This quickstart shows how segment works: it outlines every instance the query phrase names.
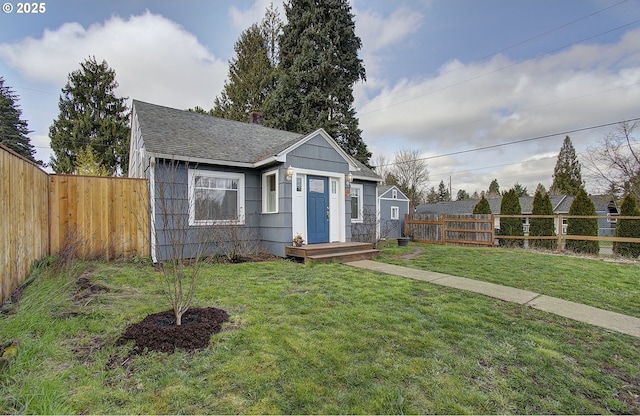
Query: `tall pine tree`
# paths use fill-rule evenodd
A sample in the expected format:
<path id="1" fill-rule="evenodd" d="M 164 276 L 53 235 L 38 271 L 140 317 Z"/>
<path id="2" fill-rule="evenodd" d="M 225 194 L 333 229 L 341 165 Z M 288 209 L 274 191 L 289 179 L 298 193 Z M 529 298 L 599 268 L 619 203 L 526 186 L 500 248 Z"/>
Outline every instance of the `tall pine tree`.
<path id="1" fill-rule="evenodd" d="M 265 124 L 285 130 L 303 133 L 308 133 L 318 128 L 324 128 L 346 152 L 368 166 L 371 154 L 362 138 L 353 106 L 353 86 L 357 81 L 366 80 L 365 69 L 362 61 L 357 54 L 362 45 L 360 39 L 355 33 L 355 25 L 348 0 L 290 0 L 284 5 L 287 19 L 279 42 L 280 58 L 278 77 L 278 85 L 267 101 L 265 107 Z"/>
<path id="2" fill-rule="evenodd" d="M 558 156 L 557 162 L 553 174 L 553 182 L 549 192 L 553 195 L 564 195 L 577 196 L 579 192 L 583 187 L 583 181 L 581 175 L 581 165 L 577 158 L 576 153 L 569 136 L 566 136 Z"/>
<path id="3" fill-rule="evenodd" d="M 44 163 L 35 159 L 35 150 L 29 139 L 28 134 L 32 131 L 29 131 L 27 121 L 21 119 L 21 110 L 18 104 L 18 97 L 10 87 L 4 85 L 5 81 L 4 78 L 0 77 L 0 144 L 1 144 L 33 162 L 41 165 Z"/>
<path id="4" fill-rule="evenodd" d="M 275 86 L 276 78 L 276 69 L 273 61 L 275 44 L 274 37 L 279 33 L 281 25 L 278 15 L 273 8 L 268 11 L 262 26 L 254 24 L 242 33 L 239 39 L 234 45 L 235 56 L 229 63 L 229 74 L 220 97 L 215 99 L 212 115 L 239 121 L 248 121 L 252 112 L 262 112 L 265 101 Z"/>
<path id="5" fill-rule="evenodd" d="M 126 175 L 128 167 L 130 132 L 128 125 L 129 112 L 125 102 L 126 98 L 117 98 L 114 90 L 118 87 L 115 71 L 109 67 L 106 61 L 98 63 L 94 56 L 80 64 L 81 68 L 69 74 L 67 84 L 62 90 L 58 105 L 60 112 L 58 117 L 50 128 L 49 135 L 55 156 L 51 157 L 51 165 L 56 173 L 73 173 L 76 169 L 76 160 L 79 152 L 89 146 L 94 150 L 97 164 L 105 166 L 109 175 L 120 173 Z"/>

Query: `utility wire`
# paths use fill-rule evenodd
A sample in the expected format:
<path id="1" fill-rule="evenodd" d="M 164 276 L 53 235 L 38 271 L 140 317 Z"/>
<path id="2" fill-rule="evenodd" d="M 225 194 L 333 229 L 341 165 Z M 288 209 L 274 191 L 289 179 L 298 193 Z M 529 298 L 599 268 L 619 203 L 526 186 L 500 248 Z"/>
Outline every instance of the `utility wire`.
<path id="1" fill-rule="evenodd" d="M 583 39 L 579 41 L 571 43 L 537 55 L 530 58 L 520 60 L 488 72 L 483 73 L 478 75 L 428 92 L 411 98 L 374 109 L 360 113 L 359 114 L 360 116 L 369 114 L 412 101 L 455 87 L 474 81 L 526 62 L 535 60 L 541 57 L 554 53 L 572 46 L 601 36 L 636 24 L 640 22 L 640 19 L 634 21 Z"/>
<path id="2" fill-rule="evenodd" d="M 439 76 L 445 75 L 454 72 L 470 65 L 484 61 L 494 56 L 519 46 L 567 27 L 571 25 L 587 19 L 607 10 L 627 2 L 629 0 L 622 0 L 622 1 L 572 21 L 561 25 L 557 27 L 536 35 L 532 37 L 519 42 L 487 55 L 481 58 L 476 59 L 439 74 Z M 393 95 L 407 90 L 411 88 L 411 86 L 391 92 L 389 95 Z"/>
<path id="3" fill-rule="evenodd" d="M 640 117 L 637 118 L 629 119 L 603 124 L 560 132 L 551 134 L 516 140 L 508 142 L 492 145 L 452 152 L 438 155 L 425 157 L 416 159 L 417 160 L 430 160 L 438 158 L 490 149 L 516 144 L 540 140 L 562 135 L 566 135 L 578 132 L 580 132 L 611 126 L 626 122 L 631 122 L 640 120 Z M 390 163 L 372 167 L 379 167 L 396 165 L 403 162 L 392 162 Z"/>

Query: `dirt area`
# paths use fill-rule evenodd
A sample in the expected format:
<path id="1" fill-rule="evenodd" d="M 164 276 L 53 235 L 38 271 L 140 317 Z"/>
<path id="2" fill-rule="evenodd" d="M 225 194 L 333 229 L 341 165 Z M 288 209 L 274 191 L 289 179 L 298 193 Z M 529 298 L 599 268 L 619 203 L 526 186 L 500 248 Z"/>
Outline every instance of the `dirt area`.
<path id="1" fill-rule="evenodd" d="M 229 321 L 229 316 L 225 310 L 210 307 L 205 308 L 192 308 L 183 314 L 181 326 L 176 326 L 174 314 L 171 310 L 149 315 L 140 322 L 129 326 L 116 344 L 124 344 L 131 340 L 135 341 L 134 353 L 142 353 L 146 350 L 150 350 L 168 353 L 174 353 L 176 348 L 188 351 L 198 350 L 208 346 L 211 335 L 221 331 L 223 323 Z"/>

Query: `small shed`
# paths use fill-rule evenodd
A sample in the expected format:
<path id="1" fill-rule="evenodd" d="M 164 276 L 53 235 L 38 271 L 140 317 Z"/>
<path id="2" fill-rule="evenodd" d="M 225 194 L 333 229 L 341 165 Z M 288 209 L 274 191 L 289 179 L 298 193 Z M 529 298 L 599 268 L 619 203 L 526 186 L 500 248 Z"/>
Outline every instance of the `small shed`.
<path id="1" fill-rule="evenodd" d="M 390 186 L 377 186 L 377 212 L 379 213 L 378 230 L 378 238 L 398 238 L 403 236 L 404 224 L 404 216 L 409 213 L 409 200 L 404 193 L 399 190 L 397 186 L 392 185 Z"/>

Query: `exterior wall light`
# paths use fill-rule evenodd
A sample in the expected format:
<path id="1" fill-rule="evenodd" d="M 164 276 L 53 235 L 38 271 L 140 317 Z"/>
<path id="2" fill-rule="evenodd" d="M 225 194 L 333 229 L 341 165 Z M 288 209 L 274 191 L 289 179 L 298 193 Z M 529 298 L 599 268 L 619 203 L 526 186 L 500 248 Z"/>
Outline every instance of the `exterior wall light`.
<path id="1" fill-rule="evenodd" d="M 353 182 L 353 176 L 350 172 L 346 177 L 346 180 L 347 184 L 351 184 L 349 183 Z"/>
<path id="2" fill-rule="evenodd" d="M 286 180 L 291 182 L 294 171 L 294 169 L 290 166 L 289 166 L 286 171 Z"/>

